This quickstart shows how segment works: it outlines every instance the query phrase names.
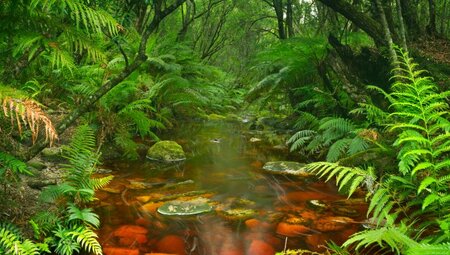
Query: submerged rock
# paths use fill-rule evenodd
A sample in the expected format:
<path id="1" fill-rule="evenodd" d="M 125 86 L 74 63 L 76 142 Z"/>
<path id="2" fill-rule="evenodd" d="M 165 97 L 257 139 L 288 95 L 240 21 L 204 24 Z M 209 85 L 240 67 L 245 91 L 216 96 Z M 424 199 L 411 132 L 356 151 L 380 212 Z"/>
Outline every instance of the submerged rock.
<path id="1" fill-rule="evenodd" d="M 186 249 L 185 243 L 183 238 L 180 237 L 175 235 L 167 235 L 157 242 L 156 247 L 158 252 L 173 254 L 181 255 L 185 255 L 186 253 L 185 249 Z"/>
<path id="2" fill-rule="evenodd" d="M 351 218 L 339 216 L 327 216 L 329 217 L 325 217 L 321 218 L 314 222 L 314 228 L 319 231 L 324 232 L 339 231 L 345 228 L 350 224 L 354 223 L 354 220 Z"/>
<path id="3" fill-rule="evenodd" d="M 278 224 L 276 229 L 276 233 L 283 236 L 292 237 L 303 235 L 310 232 L 311 228 L 308 227 L 309 221 L 301 217 L 297 217 L 293 216 L 293 217 L 288 218 Z"/>
<path id="4" fill-rule="evenodd" d="M 113 232 L 113 236 L 118 237 L 119 239 L 119 243 L 124 246 L 131 246 L 136 243 L 143 244 L 147 242 L 148 240 L 146 234 L 147 236 L 148 231 L 147 229 L 141 226 L 133 225 L 123 225 L 117 229 Z"/>
<path id="5" fill-rule="evenodd" d="M 293 175 L 303 177 L 311 177 L 314 175 L 309 172 L 305 169 L 305 164 L 291 161 L 274 161 L 272 162 L 267 162 L 263 167 L 264 170 L 269 173 L 274 174 L 289 175 Z"/>
<path id="6" fill-rule="evenodd" d="M 218 215 L 227 220 L 236 221 L 246 220 L 255 217 L 258 213 L 258 211 L 248 208 L 255 204 L 255 202 L 244 198 L 236 198 L 228 198 L 225 203 L 217 206 L 216 211 Z"/>
<path id="7" fill-rule="evenodd" d="M 173 141 L 160 141 L 156 143 L 151 147 L 150 148 L 147 153 L 147 158 L 154 160 L 169 162 L 173 162 L 185 160 L 186 158 L 185 154 L 182 147 L 180 145 Z"/>
<path id="8" fill-rule="evenodd" d="M 139 255 L 139 250 L 137 249 L 133 249 L 114 247 L 106 247 L 104 248 L 103 249 L 103 253 L 106 255 Z"/>
<path id="9" fill-rule="evenodd" d="M 200 214 L 207 213 L 212 211 L 212 207 L 208 203 L 208 199 L 201 198 L 197 198 L 192 200 L 184 201 L 177 200 L 168 202 L 163 205 L 157 209 L 158 213 L 168 216 L 187 216 Z"/>
<path id="10" fill-rule="evenodd" d="M 262 240 L 253 240 L 251 243 L 249 248 L 247 254 L 270 255 L 276 254 L 275 253 L 275 251 L 273 247 L 269 244 Z"/>
<path id="11" fill-rule="evenodd" d="M 319 212 L 323 212 L 325 210 L 329 208 L 328 204 L 323 201 L 319 200 L 309 200 L 308 202 L 307 200 L 307 205 L 311 208 Z"/>

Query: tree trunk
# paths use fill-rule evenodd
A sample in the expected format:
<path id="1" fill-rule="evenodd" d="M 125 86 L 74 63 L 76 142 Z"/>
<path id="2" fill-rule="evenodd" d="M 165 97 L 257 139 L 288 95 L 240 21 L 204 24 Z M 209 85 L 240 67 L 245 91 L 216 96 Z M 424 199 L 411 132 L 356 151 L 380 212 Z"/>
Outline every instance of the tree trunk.
<path id="1" fill-rule="evenodd" d="M 371 37 L 373 38 L 376 44 L 380 46 L 383 45 L 387 45 L 383 35 L 383 30 L 379 23 L 372 18 L 366 14 L 362 12 L 344 0 L 317 0 L 320 2 L 329 7 L 335 11 L 339 13 L 351 21 L 357 26 L 367 33 Z"/>
<path id="2" fill-rule="evenodd" d="M 284 18 L 283 5 L 282 0 L 273 0 L 273 6 L 275 10 L 277 19 L 278 26 L 278 30 L 279 38 L 282 39 L 287 39 L 284 27 Z"/>
<path id="3" fill-rule="evenodd" d="M 408 35 L 409 40 L 412 41 L 416 40 L 419 36 L 421 34 L 421 30 L 418 21 L 417 13 L 418 15 L 417 7 L 417 3 L 412 3 L 412 0 L 400 0 L 400 5 L 403 12 L 402 11 L 403 18 L 405 22 L 406 27 L 406 31 Z"/>
<path id="4" fill-rule="evenodd" d="M 287 33 L 289 38 L 290 38 L 294 36 L 293 21 L 293 5 L 292 0 L 287 0 L 287 12 L 286 19 Z"/>
<path id="5" fill-rule="evenodd" d="M 448 1 L 446 0 L 444 0 L 444 3 L 442 9 L 441 21 L 440 30 L 441 36 L 446 37 L 446 25 L 448 20 L 447 15 L 448 17 L 447 9 L 447 5 Z"/>
<path id="6" fill-rule="evenodd" d="M 397 13 L 399 25 L 400 35 L 401 41 L 401 45 L 403 49 L 403 50 L 407 51 L 408 50 L 407 45 L 406 33 L 404 23 L 402 11 L 400 0 L 396 0 L 397 9 Z"/>
<path id="7" fill-rule="evenodd" d="M 380 0 L 375 0 L 376 5 L 380 15 L 381 23 L 383 26 L 384 33 L 386 41 L 388 46 L 390 59 L 392 67 L 396 67 L 398 65 L 397 63 L 398 61 L 396 52 L 394 48 L 394 44 L 392 38 L 386 18 L 383 7 Z"/>
<path id="8" fill-rule="evenodd" d="M 194 4 L 191 0 L 187 0 L 186 3 L 186 9 L 184 12 L 184 8 L 180 8 L 181 10 L 182 27 L 178 33 L 177 36 L 177 42 L 179 42 L 184 41 L 190 24 L 192 21 L 192 15 L 195 15 L 195 11 Z"/>
<path id="9" fill-rule="evenodd" d="M 437 35 L 436 22 L 436 7 L 435 0 L 430 0 L 428 1 L 429 5 L 429 23 L 427 26 L 427 33 L 432 36 L 436 36 Z"/>
<path id="10" fill-rule="evenodd" d="M 154 1 L 155 9 L 155 13 L 151 23 L 147 26 L 142 35 L 138 53 L 133 62 L 123 70 L 120 74 L 108 81 L 97 90 L 93 95 L 89 96 L 83 104 L 68 115 L 57 125 L 56 130 L 58 134 L 61 134 L 77 120 L 82 115 L 92 109 L 93 105 L 103 96 L 112 89 L 126 79 L 129 75 L 140 67 L 147 59 L 146 50 L 147 46 L 147 42 L 151 34 L 155 32 L 162 20 L 177 9 L 182 4 L 187 0 L 178 0 L 174 3 L 163 10 L 161 9 L 162 1 L 160 0 Z M 28 151 L 27 155 L 24 155 L 24 159 L 29 160 L 38 154 L 41 150 L 47 146 L 48 142 L 46 141 L 40 140 Z"/>

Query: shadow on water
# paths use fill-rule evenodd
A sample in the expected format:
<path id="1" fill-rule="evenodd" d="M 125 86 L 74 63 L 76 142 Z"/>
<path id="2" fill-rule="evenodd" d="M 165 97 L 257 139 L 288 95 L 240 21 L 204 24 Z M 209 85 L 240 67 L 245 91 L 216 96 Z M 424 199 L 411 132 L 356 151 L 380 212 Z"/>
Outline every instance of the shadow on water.
<path id="1" fill-rule="evenodd" d="M 245 132 L 244 128 L 237 124 L 221 122 L 207 122 L 205 123 L 189 123 L 181 127 L 178 131 L 163 138 L 177 141 L 186 151 L 188 158 L 185 162 L 173 165 L 166 165 L 145 160 L 138 162 L 115 161 L 107 163 L 104 167 L 111 169 L 115 177 L 112 183 L 106 188 L 98 192 L 97 212 L 101 215 L 102 225 L 99 234 L 106 253 L 115 254 L 144 254 L 154 252 L 161 252 L 170 254 L 225 255 L 269 255 L 287 248 L 309 249 L 318 251 L 323 250 L 319 246 L 330 240 L 340 243 L 357 230 L 359 226 L 356 222 L 361 220 L 364 214 L 365 206 L 360 200 L 350 203 L 344 203 L 333 186 L 315 180 L 265 174 L 261 168 L 266 161 L 284 160 L 287 153 L 273 150 L 273 145 L 260 141 L 250 142 L 252 135 Z M 207 199 L 214 209 L 211 213 L 195 216 L 163 216 L 155 210 L 169 200 L 188 200 L 194 198 Z"/>

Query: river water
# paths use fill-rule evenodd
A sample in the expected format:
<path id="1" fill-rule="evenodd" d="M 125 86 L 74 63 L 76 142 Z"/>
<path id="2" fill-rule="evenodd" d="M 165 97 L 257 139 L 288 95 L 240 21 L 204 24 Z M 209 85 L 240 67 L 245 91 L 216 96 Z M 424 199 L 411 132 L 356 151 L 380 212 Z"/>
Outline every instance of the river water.
<path id="1" fill-rule="evenodd" d="M 163 253 L 168 254 L 219 255 L 269 255 L 288 249 L 307 249 L 319 252 L 323 251 L 325 242 L 333 241 L 340 244 L 361 227 L 359 223 L 364 218 L 366 207 L 360 198 L 354 199 L 349 202 L 344 201 L 346 197 L 338 194 L 334 186 L 311 178 L 303 179 L 295 177 L 267 174 L 262 169 L 263 164 L 269 161 L 287 160 L 288 151 L 279 144 L 269 142 L 278 139 L 274 133 L 252 132 L 247 131 L 243 124 L 222 122 L 203 122 L 186 124 L 173 134 L 165 135 L 164 139 L 177 141 L 186 151 L 188 158 L 185 162 L 174 165 L 165 165 L 147 160 L 135 162 L 119 161 L 107 162 L 103 167 L 111 170 L 115 178 L 107 188 L 97 192 L 96 212 L 100 215 L 102 224 L 99 233 L 100 239 L 106 255 Z M 163 216 L 155 210 L 169 200 L 187 200 L 202 198 L 214 208 L 213 212 L 196 216 Z M 223 212 L 227 209 L 248 209 L 248 215 L 233 216 Z"/>

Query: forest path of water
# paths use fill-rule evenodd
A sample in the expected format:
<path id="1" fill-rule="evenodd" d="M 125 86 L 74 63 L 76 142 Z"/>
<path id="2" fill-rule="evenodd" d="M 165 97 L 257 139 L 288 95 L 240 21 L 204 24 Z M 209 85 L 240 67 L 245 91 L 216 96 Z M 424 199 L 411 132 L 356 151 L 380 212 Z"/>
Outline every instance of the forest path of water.
<path id="1" fill-rule="evenodd" d="M 281 144 L 268 143 L 268 136 L 277 141 L 275 133 L 260 131 L 248 132 L 241 124 L 222 122 L 186 123 L 180 130 L 166 137 L 181 144 L 187 153 L 188 158 L 185 163 L 163 166 L 159 163 L 150 161 L 132 162 L 108 162 L 104 167 L 112 170 L 115 177 L 112 183 L 98 194 L 99 201 L 96 209 L 102 220 L 100 235 L 102 244 L 107 254 L 144 254 L 152 252 L 162 252 L 170 254 L 227 255 L 233 254 L 268 255 L 287 248 L 322 250 L 319 246 L 330 240 L 341 243 L 359 228 L 358 224 L 348 222 L 361 220 L 364 213 L 365 207 L 360 200 L 355 200 L 350 204 L 343 202 L 345 197 L 338 195 L 332 185 L 325 184 L 314 179 L 305 179 L 264 173 L 262 169 L 263 164 L 269 161 L 285 160 L 287 153 Z M 203 198 L 214 208 L 212 213 L 186 217 L 163 216 L 155 210 L 171 200 L 186 200 Z"/>

